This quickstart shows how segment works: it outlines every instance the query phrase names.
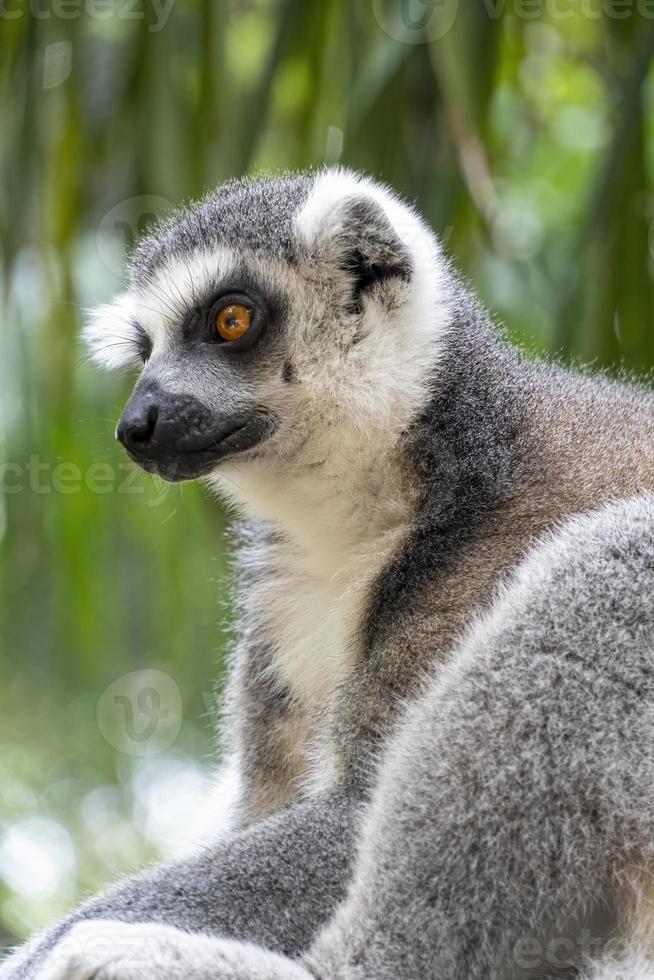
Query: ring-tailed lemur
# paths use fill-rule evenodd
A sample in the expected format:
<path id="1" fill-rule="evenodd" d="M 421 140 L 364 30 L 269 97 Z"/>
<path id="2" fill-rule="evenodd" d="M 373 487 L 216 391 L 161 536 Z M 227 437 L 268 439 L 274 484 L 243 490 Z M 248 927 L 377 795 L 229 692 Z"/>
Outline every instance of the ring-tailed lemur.
<path id="1" fill-rule="evenodd" d="M 193 980 L 465 980 L 526 976 L 653 977 L 654 731 L 654 398 L 648 391 L 530 361 L 505 344 L 449 266 L 433 234 L 412 208 L 369 179 L 339 169 L 231 183 L 154 231 L 135 252 L 128 291 L 94 317 L 87 334 L 97 359 L 107 367 L 133 362 L 143 369 L 116 433 L 136 462 L 169 480 L 204 478 L 248 515 L 238 593 L 243 627 L 233 663 L 226 742 L 240 784 L 233 832 L 187 859 L 125 880 L 16 953 L 0 972 L 3 979 L 162 978 Z"/>

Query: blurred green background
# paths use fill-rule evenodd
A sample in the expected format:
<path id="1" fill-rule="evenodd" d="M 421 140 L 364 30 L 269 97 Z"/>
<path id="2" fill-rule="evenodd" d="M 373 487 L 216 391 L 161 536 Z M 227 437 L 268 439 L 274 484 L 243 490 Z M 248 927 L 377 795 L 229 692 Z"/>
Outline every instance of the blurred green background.
<path id="1" fill-rule="evenodd" d="M 121 284 L 124 254 L 142 230 L 169 207 L 236 173 L 341 162 L 383 177 L 420 206 L 442 234 L 461 269 L 519 343 L 604 366 L 644 370 L 653 367 L 654 4 L 648 0 L 319 0 L 2 0 L 0 9 L 0 940 L 20 937 L 62 912 L 88 890 L 153 856 L 174 853 L 193 823 L 211 757 L 210 693 L 221 670 L 230 622 L 225 517 L 219 506 L 197 487 L 168 488 L 130 468 L 112 439 L 130 379 L 101 376 L 87 363 L 77 338 L 84 307 L 107 300 Z"/>

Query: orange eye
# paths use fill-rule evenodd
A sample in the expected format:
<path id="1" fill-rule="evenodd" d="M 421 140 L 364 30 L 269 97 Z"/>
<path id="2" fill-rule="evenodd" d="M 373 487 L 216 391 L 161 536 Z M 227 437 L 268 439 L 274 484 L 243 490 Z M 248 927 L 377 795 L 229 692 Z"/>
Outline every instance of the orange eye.
<path id="1" fill-rule="evenodd" d="M 215 320 L 215 326 L 218 333 L 221 338 L 226 341 L 235 341 L 241 338 L 250 328 L 252 321 L 252 315 L 250 310 L 246 306 L 238 304 L 230 304 L 220 309 L 217 314 Z"/>

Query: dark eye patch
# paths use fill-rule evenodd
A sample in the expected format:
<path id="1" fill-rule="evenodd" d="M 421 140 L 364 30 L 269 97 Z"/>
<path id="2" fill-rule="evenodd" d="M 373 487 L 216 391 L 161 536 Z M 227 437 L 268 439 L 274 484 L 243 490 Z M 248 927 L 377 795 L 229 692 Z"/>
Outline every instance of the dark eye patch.
<path id="1" fill-rule="evenodd" d="M 138 321 L 133 320 L 132 325 L 134 332 L 134 341 L 140 358 L 145 362 L 148 360 L 152 352 L 152 342 L 148 334 Z"/>
<path id="2" fill-rule="evenodd" d="M 249 356 L 249 352 L 257 347 L 266 335 L 275 336 L 287 312 L 288 302 L 281 294 L 272 289 L 269 282 L 257 275 L 255 270 L 245 265 L 232 272 L 229 278 L 195 297 L 195 306 L 187 311 L 181 323 L 182 335 L 186 341 L 211 343 L 223 354 Z M 252 324 L 242 338 L 229 341 L 221 338 L 216 329 L 216 317 L 224 307 L 232 304 L 246 306 L 252 317 Z"/>
<path id="3" fill-rule="evenodd" d="M 188 311 L 184 319 L 182 326 L 182 330 L 184 337 L 190 337 L 195 333 L 201 321 L 201 318 L 207 313 L 201 308 L 197 307 Z"/>

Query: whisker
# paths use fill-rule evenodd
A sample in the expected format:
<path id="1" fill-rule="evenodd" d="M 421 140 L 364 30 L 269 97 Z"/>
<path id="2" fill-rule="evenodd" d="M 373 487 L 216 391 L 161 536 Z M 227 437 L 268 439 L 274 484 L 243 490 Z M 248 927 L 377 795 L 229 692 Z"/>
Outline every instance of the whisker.
<path id="1" fill-rule="evenodd" d="M 106 344 L 100 347 L 95 348 L 84 355 L 79 359 L 75 366 L 76 370 L 78 369 L 94 357 L 109 350 L 119 348 L 125 349 L 129 357 L 138 358 L 138 348 L 130 341 L 119 339 L 118 341 Z"/>

